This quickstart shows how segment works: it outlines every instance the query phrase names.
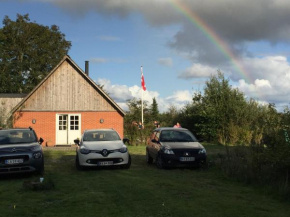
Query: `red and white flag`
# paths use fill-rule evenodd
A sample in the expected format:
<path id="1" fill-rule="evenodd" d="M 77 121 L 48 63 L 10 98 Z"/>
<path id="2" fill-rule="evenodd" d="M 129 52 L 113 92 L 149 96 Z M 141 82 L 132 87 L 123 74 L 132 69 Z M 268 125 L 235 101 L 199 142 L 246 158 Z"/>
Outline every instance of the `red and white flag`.
<path id="1" fill-rule="evenodd" d="M 143 90 L 146 91 L 146 87 L 143 73 L 143 69 L 141 66 L 141 85 Z"/>

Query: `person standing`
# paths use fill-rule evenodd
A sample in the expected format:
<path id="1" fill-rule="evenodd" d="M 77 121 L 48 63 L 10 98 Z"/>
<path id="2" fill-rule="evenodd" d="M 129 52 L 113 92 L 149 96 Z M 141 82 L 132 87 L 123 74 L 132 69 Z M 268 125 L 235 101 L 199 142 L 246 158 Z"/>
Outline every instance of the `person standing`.
<path id="1" fill-rule="evenodd" d="M 181 126 L 179 122 L 177 122 L 175 126 L 174 124 L 174 128 L 181 128 Z"/>
<path id="2" fill-rule="evenodd" d="M 139 121 L 138 128 L 139 130 L 144 129 L 144 126 L 141 121 Z"/>
<path id="3" fill-rule="evenodd" d="M 160 123 L 155 120 L 154 123 L 155 128 L 159 128 L 160 127 Z"/>

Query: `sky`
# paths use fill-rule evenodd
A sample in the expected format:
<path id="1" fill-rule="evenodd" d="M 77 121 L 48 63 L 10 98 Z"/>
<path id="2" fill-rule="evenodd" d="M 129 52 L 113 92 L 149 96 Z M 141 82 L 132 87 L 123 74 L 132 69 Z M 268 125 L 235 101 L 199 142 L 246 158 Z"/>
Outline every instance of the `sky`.
<path id="1" fill-rule="evenodd" d="M 68 54 L 84 71 L 85 60 L 89 61 L 89 75 L 97 84 L 104 85 L 105 89 L 116 102 L 126 111 L 126 101 L 133 98 L 142 98 L 140 69 L 142 65 L 147 90 L 143 94 L 144 100 L 150 104 L 155 96 L 160 111 L 165 113 L 172 105 L 179 109 L 191 102 L 193 94 L 198 91 L 203 91 L 206 81 L 219 70 L 228 78 L 233 88 L 237 88 L 244 93 L 248 99 L 253 98 L 262 103 L 274 103 L 279 111 L 289 105 L 290 85 L 290 65 L 289 61 L 290 35 L 290 1 L 282 0 L 217 0 L 211 1 L 197 0 L 68 0 L 0 0 L 0 20 L 7 16 L 14 21 L 17 14 L 29 14 L 31 21 L 46 26 L 57 25 L 67 40 L 72 42 L 72 46 Z"/>

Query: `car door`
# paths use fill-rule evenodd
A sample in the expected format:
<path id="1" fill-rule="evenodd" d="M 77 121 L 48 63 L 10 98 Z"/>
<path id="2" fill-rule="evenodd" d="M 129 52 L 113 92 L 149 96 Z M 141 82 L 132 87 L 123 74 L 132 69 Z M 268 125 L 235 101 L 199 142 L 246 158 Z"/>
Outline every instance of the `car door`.
<path id="1" fill-rule="evenodd" d="M 147 149 L 149 153 L 150 156 L 153 157 L 153 151 L 154 143 L 152 141 L 155 137 L 156 131 L 153 131 L 147 141 Z"/>
<path id="2" fill-rule="evenodd" d="M 160 135 L 160 131 L 156 131 L 155 136 L 154 134 L 154 139 L 152 141 L 152 152 L 151 156 L 154 158 L 156 158 L 161 147 L 160 141 L 159 139 Z"/>

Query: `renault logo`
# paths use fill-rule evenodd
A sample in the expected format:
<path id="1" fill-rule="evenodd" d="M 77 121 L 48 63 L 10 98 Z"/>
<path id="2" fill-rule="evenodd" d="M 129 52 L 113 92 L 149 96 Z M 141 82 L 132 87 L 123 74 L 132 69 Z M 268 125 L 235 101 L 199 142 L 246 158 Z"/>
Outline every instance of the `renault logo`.
<path id="1" fill-rule="evenodd" d="M 184 153 L 185 156 L 189 156 L 189 153 L 187 152 Z"/>
<path id="2" fill-rule="evenodd" d="M 105 148 L 102 152 L 103 157 L 104 156 L 107 156 L 108 154 L 108 152 Z"/>
<path id="3" fill-rule="evenodd" d="M 14 147 L 12 150 L 12 152 L 16 152 L 17 151 Z"/>

